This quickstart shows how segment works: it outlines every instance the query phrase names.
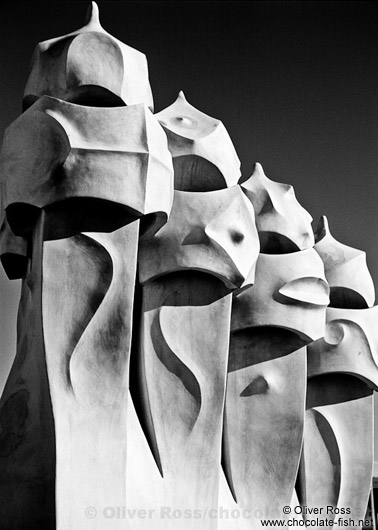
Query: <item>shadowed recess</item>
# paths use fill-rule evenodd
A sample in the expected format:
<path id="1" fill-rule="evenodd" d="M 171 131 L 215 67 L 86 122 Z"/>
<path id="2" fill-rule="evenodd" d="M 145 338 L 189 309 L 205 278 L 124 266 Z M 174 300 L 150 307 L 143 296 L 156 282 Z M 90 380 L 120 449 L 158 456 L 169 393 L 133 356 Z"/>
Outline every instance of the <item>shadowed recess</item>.
<path id="1" fill-rule="evenodd" d="M 46 207 L 45 210 L 49 219 L 44 238 L 46 240 L 50 240 L 67 238 L 82 232 L 104 232 L 108 233 L 113 231 L 136 220 L 141 215 L 134 210 L 126 206 L 107 200 L 92 198 L 71 198 L 53 204 Z"/>
<path id="2" fill-rule="evenodd" d="M 58 69 L 63 67 L 67 76 L 67 86 L 61 86 L 57 93 L 50 90 L 44 90 L 43 93 L 77 104 L 96 107 L 107 107 L 126 106 L 123 101 L 116 93 L 121 90 L 124 74 L 124 67 L 122 53 L 117 43 L 107 35 L 100 32 L 92 31 L 58 40 L 45 49 L 39 49 L 41 66 L 48 64 L 55 64 Z M 25 94 L 23 101 L 23 111 L 27 110 L 42 94 Z M 102 61 L 98 62 L 98 57 L 103 57 Z M 105 86 L 101 86 L 104 82 Z"/>
<path id="3" fill-rule="evenodd" d="M 258 232 L 260 243 L 260 252 L 264 254 L 284 254 L 293 253 L 299 251 L 300 249 L 296 244 L 284 235 L 273 232 L 263 231 Z"/>
<path id="4" fill-rule="evenodd" d="M 162 228 L 169 218 L 165 212 L 154 212 L 141 216 L 139 219 L 139 235 L 140 239 L 148 239 L 151 237 Z"/>
<path id="5" fill-rule="evenodd" d="M 173 158 L 174 176 L 174 188 L 179 191 L 198 192 L 205 192 L 223 189 L 228 187 L 226 182 L 220 170 L 213 164 L 209 161 L 197 155 L 187 155 L 179 156 Z"/>
<path id="6" fill-rule="evenodd" d="M 235 502 L 238 503 L 235 489 L 232 478 L 232 473 L 231 468 L 229 451 L 230 445 L 226 437 L 226 431 L 227 433 L 226 424 L 226 413 L 224 413 L 224 422 L 222 440 L 221 465 L 225 478 L 231 494 Z"/>
<path id="7" fill-rule="evenodd" d="M 135 288 L 133 312 L 132 341 L 131 348 L 129 374 L 129 392 L 134 405 L 135 411 L 146 440 L 159 471 L 163 478 L 163 473 L 161 461 L 155 433 L 154 425 L 148 395 L 148 388 L 146 382 L 145 369 L 140 352 L 142 302 L 143 292 L 141 285 L 137 282 Z"/>
<path id="8" fill-rule="evenodd" d="M 229 363 L 228 370 L 230 372 L 285 356 L 305 346 L 306 342 L 292 331 L 277 327 L 266 326 L 237 331 L 231 334 Z"/>
<path id="9" fill-rule="evenodd" d="M 93 85 L 81 85 L 81 86 L 69 89 L 66 101 L 79 105 L 91 107 L 121 107 L 126 105 L 120 97 L 105 88 Z"/>
<path id="10" fill-rule="evenodd" d="M 18 255 L 13 253 L 6 253 L 1 256 L 1 262 L 4 269 L 6 273 L 8 278 L 11 280 L 19 279 L 25 277 L 27 270 L 28 263 L 29 259 L 27 256 Z"/>
<path id="11" fill-rule="evenodd" d="M 369 307 L 365 299 L 357 292 L 351 289 L 344 287 L 330 287 L 330 302 L 329 306 L 334 308 L 355 309 L 365 309 Z"/>
<path id="12" fill-rule="evenodd" d="M 295 491 L 297 495 L 298 499 L 300 505 L 306 505 L 306 479 L 304 458 L 303 449 L 303 441 L 302 443 L 302 448 L 299 465 L 296 480 L 295 487 Z"/>
<path id="13" fill-rule="evenodd" d="M 190 432 L 192 430 L 200 412 L 202 400 L 201 391 L 198 381 L 193 373 L 170 348 L 166 341 L 160 325 L 159 313 L 154 319 L 151 326 L 151 335 L 152 341 L 156 355 L 164 367 L 180 381 L 187 391 L 184 395 L 190 395 L 189 404 L 185 398 L 185 408 L 187 419 L 186 424 Z M 180 408 L 180 403 L 177 403 L 178 408 Z"/>
<path id="14" fill-rule="evenodd" d="M 260 375 L 255 378 L 240 394 L 240 397 L 249 397 L 253 395 L 256 395 L 263 394 L 267 393 L 269 389 L 269 385 L 265 378 L 264 377 Z"/>
<path id="15" fill-rule="evenodd" d="M 328 454 L 332 465 L 333 478 L 332 482 L 327 489 L 329 489 L 332 497 L 327 500 L 333 506 L 337 506 L 340 491 L 341 475 L 341 461 L 338 443 L 332 427 L 327 420 L 322 414 L 315 410 L 313 412 L 316 425 L 321 436 Z M 304 458 L 304 464 L 306 461 Z"/>
<path id="16" fill-rule="evenodd" d="M 41 213 L 41 208 L 25 203 L 13 203 L 6 208 L 6 212 L 8 223 L 15 235 L 20 236 L 24 235 L 32 231 Z"/>
<path id="17" fill-rule="evenodd" d="M 121 107 L 126 105 L 121 98 L 105 88 L 94 85 L 83 85 L 69 89 L 64 100 L 74 104 L 91 107 Z M 40 97 L 33 95 L 26 95 L 23 99 L 23 104 L 22 111 L 24 112 L 34 104 Z"/>
<path id="18" fill-rule="evenodd" d="M 346 402 L 350 401 L 371 395 L 373 391 L 368 386 L 364 381 L 352 375 L 346 374 L 331 373 L 329 374 L 323 374 L 309 379 L 308 382 L 306 408 L 309 409 L 316 407 Z"/>
<path id="19" fill-rule="evenodd" d="M 179 271 L 162 276 L 151 282 L 157 289 L 151 290 L 149 298 L 145 302 L 144 310 L 149 311 L 163 306 L 175 306 L 179 307 L 190 306 L 206 306 L 211 304 L 230 294 L 230 291 L 221 280 L 205 272 L 189 270 L 185 271 Z M 185 289 L 182 288 L 185 284 Z"/>

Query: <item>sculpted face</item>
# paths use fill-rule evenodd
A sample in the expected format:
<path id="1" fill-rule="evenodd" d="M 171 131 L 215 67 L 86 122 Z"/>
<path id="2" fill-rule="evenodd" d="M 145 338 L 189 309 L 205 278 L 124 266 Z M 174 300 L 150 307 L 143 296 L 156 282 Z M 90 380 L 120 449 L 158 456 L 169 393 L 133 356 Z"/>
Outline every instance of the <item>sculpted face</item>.
<path id="1" fill-rule="evenodd" d="M 240 185 L 254 207 L 256 216 L 256 223 L 260 239 L 262 253 L 277 254 L 302 250 L 313 247 L 314 243 L 314 237 L 311 225 L 312 217 L 297 201 L 292 186 L 275 182 L 266 177 L 261 165 L 256 163 L 252 176 Z"/>
<path id="2" fill-rule="evenodd" d="M 377 327 L 378 307 L 368 307 L 374 304 L 374 286 L 366 264 L 365 253 L 340 243 L 333 238 L 329 231 L 327 220 L 324 216 L 320 221 L 316 234 L 316 249 L 324 263 L 325 275 L 330 286 L 330 305 L 327 309 L 327 322 L 324 336 L 308 346 L 307 357 L 308 372 L 305 428 L 300 480 L 303 484 L 302 497 L 307 505 L 349 506 L 352 519 L 357 519 L 365 514 L 371 486 L 373 453 L 373 401 L 372 390 L 377 389 L 378 379 L 377 361 L 378 357 L 378 340 Z"/>
<path id="3" fill-rule="evenodd" d="M 50 238 L 68 236 L 70 231 L 111 231 L 140 217 L 154 213 L 151 230 L 157 230 L 166 221 L 173 199 L 173 173 L 172 162 L 164 132 L 155 118 L 143 104 L 117 108 L 87 107 L 44 96 L 7 128 L 2 151 L 1 170 L 3 181 L 3 202 L 11 227 L 17 235 L 29 230 L 33 222 L 33 209 L 54 208 L 57 221 Z"/>
<path id="4" fill-rule="evenodd" d="M 220 121 L 209 116 L 198 110 L 187 102 L 181 91 L 178 98 L 172 105 L 155 115 L 167 134 L 169 148 L 172 154 L 175 176 L 175 189 L 181 191 L 202 192 L 215 190 L 233 186 L 237 184 L 240 176 L 240 162 L 230 138 L 224 126 Z"/>
<path id="5" fill-rule="evenodd" d="M 254 222 L 253 208 L 238 186 L 221 190 L 203 193 L 196 193 L 175 191 L 174 205 L 168 222 L 151 240 L 141 241 L 139 249 L 139 266 L 140 280 L 142 284 L 157 277 L 179 271 L 192 270 L 202 271 L 220 278 L 231 289 L 243 287 L 253 282 L 255 265 L 259 248 L 258 237 Z"/>
<path id="6" fill-rule="evenodd" d="M 284 328 L 296 332 L 308 342 L 323 336 L 325 320 L 325 311 L 329 301 L 329 289 L 324 274 L 323 263 L 314 249 L 309 249 L 289 254 L 280 254 L 274 255 L 260 254 L 257 262 L 255 284 L 248 290 L 240 294 L 234 299 L 232 321 L 231 327 L 232 331 L 263 326 L 271 326 Z"/>
<path id="7" fill-rule="evenodd" d="M 366 382 L 369 387 L 376 388 L 378 381 L 378 337 L 377 328 L 378 306 L 373 307 L 375 294 L 373 282 L 366 263 L 366 256 L 364 252 L 339 243 L 331 234 L 329 230 L 327 219 L 323 216 L 319 223 L 316 235 L 317 242 L 315 248 L 324 262 L 326 278 L 330 286 L 330 305 L 327 309 L 327 323 L 324 337 L 311 344 L 308 351 L 308 361 L 309 377 L 330 373 L 353 374 Z"/>

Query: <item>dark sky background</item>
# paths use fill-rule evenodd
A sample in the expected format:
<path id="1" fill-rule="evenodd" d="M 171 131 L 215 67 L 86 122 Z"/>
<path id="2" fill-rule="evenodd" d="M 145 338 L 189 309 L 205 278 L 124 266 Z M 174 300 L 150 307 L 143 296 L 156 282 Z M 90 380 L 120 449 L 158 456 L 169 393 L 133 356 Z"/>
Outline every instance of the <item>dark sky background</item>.
<path id="1" fill-rule="evenodd" d="M 322 214 L 327 214 L 333 235 L 342 242 L 367 252 L 369 268 L 378 287 L 378 186 L 378 3 L 359 1 L 290 1 L 231 1 L 136 1 L 99 1 L 101 24 L 114 36 L 147 55 L 156 111 L 160 111 L 175 100 L 179 91 L 183 90 L 189 102 L 202 111 L 223 121 L 232 139 L 242 164 L 242 173 L 246 178 L 252 173 L 254 162 L 260 161 L 270 179 L 293 184 L 298 199 L 314 218 L 314 227 Z M 0 9 L 0 134 L 19 115 L 31 55 L 37 42 L 66 34 L 82 26 L 89 1 L 53 2 L 14 2 L 2 2 Z M 8 370 L 14 347 L 15 320 L 19 282 L 8 282 L 1 270 L 0 276 L 1 342 L 0 388 Z"/>

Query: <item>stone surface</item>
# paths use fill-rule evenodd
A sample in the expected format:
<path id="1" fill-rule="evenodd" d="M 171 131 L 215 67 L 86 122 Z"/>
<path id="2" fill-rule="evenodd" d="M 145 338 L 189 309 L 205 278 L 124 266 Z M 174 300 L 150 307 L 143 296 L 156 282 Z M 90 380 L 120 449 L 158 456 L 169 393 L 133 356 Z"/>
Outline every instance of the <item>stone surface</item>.
<path id="1" fill-rule="evenodd" d="M 103 518 L 92 520 L 84 517 L 83 512 L 88 507 L 123 506 L 126 498 L 127 419 L 130 352 L 139 222 L 135 221 L 111 233 L 86 233 L 64 239 L 45 242 L 43 252 L 42 314 L 47 368 L 55 427 L 56 449 L 56 515 L 61 528 L 103 529 Z M 124 529 L 124 521 L 112 520 L 112 529 Z M 60 273 L 57 279 L 56 270 L 58 265 Z"/>
<path id="2" fill-rule="evenodd" d="M 232 290 L 253 284 L 255 268 L 259 246 L 257 233 L 254 223 L 254 214 L 253 209 L 242 193 L 238 185 L 226 189 L 200 193 L 175 191 L 174 200 L 169 222 L 152 238 L 141 242 L 139 249 L 139 277 L 142 284 L 164 275 L 180 271 L 195 270 L 209 273 L 219 278 Z"/>
<path id="3" fill-rule="evenodd" d="M 9 278 L 23 279 L 17 326 L 17 354 L 0 401 L 0 527 L 5 530 L 37 529 L 56 530 L 243 530 L 260 529 L 262 518 L 284 519 L 283 506 L 350 508 L 353 520 L 364 518 L 371 483 L 373 455 L 372 392 L 378 388 L 378 306 L 374 306 L 374 289 L 364 253 L 335 241 L 323 216 L 314 237 L 310 215 L 298 202 L 291 186 L 269 180 L 258 163 L 249 179 L 240 176 L 240 162 L 224 124 L 189 105 L 181 91 L 174 104 L 154 115 L 145 56 L 114 38 L 100 26 L 97 4 L 92 3 L 86 26 L 70 34 L 40 43 L 35 50 L 24 96 L 24 113 L 7 128 L 1 154 L 0 259 Z M 304 523 L 302 515 L 290 513 L 289 517 Z"/>
<path id="4" fill-rule="evenodd" d="M 377 326 L 378 306 L 367 308 L 374 302 L 374 287 L 366 264 L 365 253 L 341 244 L 330 235 L 326 218 L 322 218 L 317 231 L 315 248 L 324 261 L 325 273 L 331 289 L 331 303 L 327 310 L 327 324 L 324 337 L 311 344 L 308 349 L 308 383 L 304 442 L 299 483 L 299 496 L 303 504 L 341 508 L 346 507 L 351 510 L 348 516 L 355 521 L 355 528 L 359 527 L 357 521 L 364 518 L 371 488 L 373 461 L 373 390 L 377 390 L 378 376 L 377 362 L 378 342 Z M 323 513 L 323 518 L 333 519 L 338 517 Z"/>
<path id="5" fill-rule="evenodd" d="M 33 231 L 33 253 L 22 288 L 17 323 L 17 353 L 0 401 L 0 498 L 0 517 L 1 523 L 6 530 L 18 530 L 22 528 L 46 528 L 46 530 L 55 530 L 55 462 L 56 454 L 54 420 L 50 395 L 50 388 L 46 366 L 43 336 L 42 305 L 42 263 L 40 257 L 43 245 L 43 219 L 41 215 Z"/>
<path id="6" fill-rule="evenodd" d="M 223 466 L 229 487 L 235 502 L 235 508 L 247 510 L 255 516 L 245 522 L 245 528 L 259 528 L 262 524 L 257 514 L 273 514 L 277 517 L 282 517 L 282 507 L 290 505 L 297 473 L 302 446 L 306 384 L 306 345 L 324 333 L 325 313 L 328 302 L 328 286 L 324 278 L 323 265 L 313 248 L 290 254 L 272 255 L 260 254 L 257 262 L 255 284 L 235 297 L 233 303 L 223 441 Z"/>
<path id="7" fill-rule="evenodd" d="M 49 227 L 51 239 L 86 230 L 111 231 L 142 216 L 151 214 L 149 230 L 158 230 L 166 220 L 173 201 L 173 174 L 171 157 L 164 132 L 154 117 L 144 104 L 117 108 L 105 108 L 87 107 L 44 96 L 7 128 L 1 155 L 1 167 L 3 203 L 10 226 L 17 235 L 22 235 L 31 229 L 40 208 L 55 209 L 55 223 Z"/>
<path id="8" fill-rule="evenodd" d="M 253 205 L 256 213 L 256 223 L 259 234 L 262 252 L 272 254 L 291 252 L 311 248 L 314 244 L 314 236 L 311 226 L 312 216 L 298 203 L 292 186 L 275 182 L 267 178 L 260 163 L 256 163 L 252 176 L 247 180 L 242 182 L 241 187 Z"/>
<path id="9" fill-rule="evenodd" d="M 88 20 L 84 27 L 67 35 L 42 42 L 37 45 L 33 55 L 30 74 L 24 92 L 24 107 L 28 108 L 39 97 L 47 95 L 87 106 L 116 107 L 145 103 L 153 111 L 153 101 L 148 76 L 147 61 L 145 55 L 118 40 L 103 29 L 100 23 L 97 3 L 92 2 L 88 14 Z"/>
<path id="10" fill-rule="evenodd" d="M 180 92 L 175 102 L 170 106 L 155 115 L 167 134 L 169 148 L 172 154 L 175 171 L 175 189 L 182 191 L 201 192 L 214 190 L 232 186 L 237 184 L 240 176 L 240 163 L 231 140 L 223 124 L 218 120 L 210 117 L 189 104 L 185 98 L 184 93 Z"/>
<path id="11" fill-rule="evenodd" d="M 368 270 L 366 262 L 366 253 L 360 250 L 352 248 L 337 241 L 330 232 L 327 219 L 324 215 L 319 221 L 315 235 L 316 239 L 316 244 L 315 248 L 321 257 L 324 263 L 326 277 L 330 287 L 330 294 L 331 304 L 333 307 L 352 308 L 356 309 L 370 307 L 374 306 L 375 294 L 375 290 L 372 278 Z"/>
<path id="12" fill-rule="evenodd" d="M 313 248 L 289 254 L 260 254 L 256 266 L 256 275 L 260 278 L 251 289 L 241 294 L 235 299 L 231 329 L 236 330 L 266 326 L 278 326 L 289 330 L 294 329 L 307 342 L 320 338 L 324 334 L 325 316 L 325 311 L 329 301 L 329 288 L 324 275 L 323 263 Z"/>
<path id="13" fill-rule="evenodd" d="M 160 488 L 165 505 L 177 510 L 203 511 L 217 509 L 219 488 L 224 399 L 227 375 L 232 291 L 249 286 L 253 282 L 255 266 L 259 248 L 253 210 L 238 186 L 221 190 L 204 192 L 175 191 L 173 207 L 168 223 L 151 239 L 141 241 L 138 259 L 140 280 L 143 285 L 140 334 L 136 353 L 139 385 L 134 393 L 140 400 L 139 415 L 157 466 L 163 478 Z M 195 517 L 180 521 L 180 528 L 193 529 L 199 526 Z M 215 529 L 218 524 L 216 518 L 210 518 L 204 523 L 204 528 Z M 164 521 L 164 528 L 176 528 L 177 521 Z"/>

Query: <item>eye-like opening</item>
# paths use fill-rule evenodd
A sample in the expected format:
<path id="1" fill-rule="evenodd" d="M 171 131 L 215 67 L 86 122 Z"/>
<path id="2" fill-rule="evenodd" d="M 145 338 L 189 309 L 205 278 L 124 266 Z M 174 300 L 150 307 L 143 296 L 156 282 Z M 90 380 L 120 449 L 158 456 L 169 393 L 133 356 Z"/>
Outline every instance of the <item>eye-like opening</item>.
<path id="1" fill-rule="evenodd" d="M 295 243 L 285 236 L 281 234 L 274 232 L 264 231 L 259 232 L 260 248 L 260 252 L 264 254 L 285 254 L 297 252 L 301 250 Z"/>
<path id="2" fill-rule="evenodd" d="M 118 96 L 105 88 L 92 85 L 83 85 L 70 90 L 64 99 L 61 94 L 59 94 L 60 98 L 70 103 L 82 106 L 103 108 L 102 107 L 110 108 L 126 106 L 125 102 Z M 23 103 L 23 112 L 24 112 L 37 101 L 40 97 L 33 95 L 24 96 Z M 46 94 L 54 97 L 54 95 L 48 94 Z"/>
<path id="3" fill-rule="evenodd" d="M 70 89 L 66 99 L 68 102 L 83 106 L 96 107 L 121 107 L 126 106 L 125 102 L 116 94 L 103 87 L 92 85 L 82 85 Z"/>
<path id="4" fill-rule="evenodd" d="M 71 89 L 65 94 L 60 93 L 56 94 L 40 94 L 40 96 L 34 95 L 26 95 L 23 99 L 23 106 L 22 111 L 24 112 L 30 108 L 41 96 L 46 95 L 53 97 L 57 97 L 67 102 L 82 106 L 91 107 L 104 108 L 122 107 L 126 106 L 125 102 L 117 95 L 103 87 L 92 85 L 81 85 Z"/>
<path id="5" fill-rule="evenodd" d="M 81 232 L 112 232 L 136 220 L 141 215 L 128 207 L 111 201 L 95 198 L 71 198 L 57 202 L 46 207 L 44 209 L 48 218 L 46 225 L 45 240 L 52 240 L 70 237 Z"/>
<path id="6" fill-rule="evenodd" d="M 341 403 L 344 403 L 372 395 L 373 390 L 370 383 L 360 376 L 353 374 L 335 372 L 312 376 L 308 380 L 306 403 L 306 408 L 309 409 L 315 407 L 324 406 Z"/>
<path id="7" fill-rule="evenodd" d="M 245 368 L 254 365 L 285 356 L 305 346 L 309 341 L 299 332 L 286 328 L 275 326 L 259 326 L 233 331 L 231 335 L 229 361 L 228 371 L 231 372 Z"/>
<path id="8" fill-rule="evenodd" d="M 173 158 L 174 176 L 174 189 L 178 191 L 199 192 L 203 192 L 214 191 L 227 188 L 227 183 L 221 171 L 213 164 L 209 161 L 197 155 L 184 155 Z"/>
<path id="9" fill-rule="evenodd" d="M 367 309 L 368 307 L 366 300 L 357 292 L 349 288 L 343 287 L 330 287 L 330 307 L 348 309 Z"/>

